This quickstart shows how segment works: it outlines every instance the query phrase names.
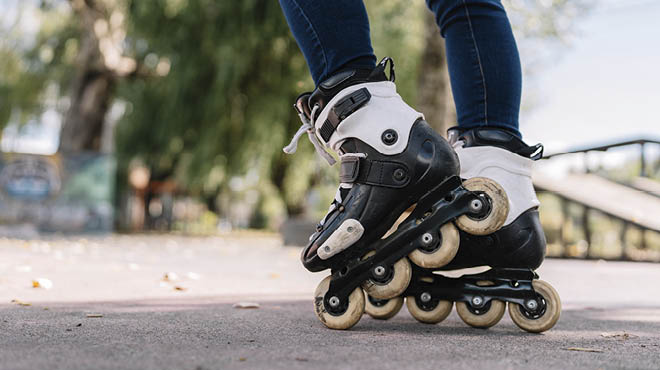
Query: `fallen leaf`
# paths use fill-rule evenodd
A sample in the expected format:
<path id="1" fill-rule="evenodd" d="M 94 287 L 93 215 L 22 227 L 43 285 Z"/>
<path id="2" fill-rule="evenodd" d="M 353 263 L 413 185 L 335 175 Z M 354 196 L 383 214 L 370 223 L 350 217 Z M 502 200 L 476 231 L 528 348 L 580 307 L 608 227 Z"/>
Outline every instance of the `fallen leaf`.
<path id="1" fill-rule="evenodd" d="M 178 276 L 176 273 L 172 272 L 167 272 L 169 273 L 165 273 L 162 279 L 164 281 L 173 281 L 178 280 Z"/>
<path id="2" fill-rule="evenodd" d="M 179 291 L 185 291 L 186 289 L 186 288 L 179 286 L 174 286 L 174 288 L 173 286 L 174 290 Z"/>
<path id="3" fill-rule="evenodd" d="M 624 340 L 632 338 L 636 338 L 638 336 L 623 332 L 616 332 L 610 333 L 605 332 L 601 333 L 601 336 L 605 338 L 614 338 Z"/>
<path id="4" fill-rule="evenodd" d="M 35 288 L 39 288 L 48 289 L 52 288 L 53 284 L 51 280 L 44 278 L 39 278 L 35 280 L 32 280 L 32 287 Z"/>
<path id="5" fill-rule="evenodd" d="M 236 303 L 232 306 L 233 308 L 246 309 L 253 309 L 260 308 L 260 306 L 258 303 L 250 302 L 240 302 Z"/>
<path id="6" fill-rule="evenodd" d="M 248 360 L 244 357 L 240 357 L 239 360 L 240 361 L 242 362 Z"/>
<path id="7" fill-rule="evenodd" d="M 308 360 L 309 359 L 298 357 L 295 358 L 296 361 L 307 362 Z"/>
<path id="8" fill-rule="evenodd" d="M 10 302 L 22 306 L 30 306 L 33 304 L 26 302 L 22 301 L 18 299 L 14 299 Z"/>
<path id="9" fill-rule="evenodd" d="M 569 348 L 564 348 L 562 349 L 572 351 L 591 352 L 602 353 L 603 351 L 603 350 L 591 348 L 572 347 L 567 347 Z"/>
<path id="10" fill-rule="evenodd" d="M 103 316 L 103 314 L 97 313 L 90 313 L 85 315 L 87 316 L 85 317 L 90 318 L 102 318 Z"/>

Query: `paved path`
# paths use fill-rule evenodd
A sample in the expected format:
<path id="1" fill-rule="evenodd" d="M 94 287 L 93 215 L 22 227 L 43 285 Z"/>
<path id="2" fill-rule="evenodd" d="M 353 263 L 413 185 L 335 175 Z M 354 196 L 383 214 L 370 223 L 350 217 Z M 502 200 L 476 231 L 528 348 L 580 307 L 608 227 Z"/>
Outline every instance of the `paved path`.
<path id="1" fill-rule="evenodd" d="M 298 249 L 282 247 L 273 237 L 250 234 L 223 238 L 188 238 L 165 236 L 115 236 L 107 238 L 24 241 L 0 240 L 0 369 L 79 369 L 102 368 L 143 369 L 353 368 L 368 369 L 435 368 L 610 368 L 657 369 L 660 365 L 660 298 L 656 284 L 660 279 L 660 265 L 587 261 L 548 260 L 539 271 L 543 279 L 552 283 L 561 294 L 565 308 L 556 328 L 540 336 L 521 332 L 507 316 L 493 329 L 479 330 L 466 327 L 454 313 L 442 324 L 431 326 L 417 323 L 405 310 L 386 323 L 366 317 L 350 331 L 328 331 L 316 320 L 311 307 L 311 291 L 324 274 L 309 274 L 298 264 Z M 256 300 L 260 309 L 236 309 L 233 303 Z M 32 280 L 46 279 L 53 284 L 50 289 L 32 288 Z M 11 302 L 17 299 L 30 307 Z"/>

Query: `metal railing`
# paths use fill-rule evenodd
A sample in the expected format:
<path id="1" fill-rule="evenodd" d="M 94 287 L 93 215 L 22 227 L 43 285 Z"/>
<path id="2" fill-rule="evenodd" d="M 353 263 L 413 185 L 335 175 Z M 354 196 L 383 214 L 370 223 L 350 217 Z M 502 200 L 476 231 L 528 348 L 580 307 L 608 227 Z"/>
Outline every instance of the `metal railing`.
<path id="1" fill-rule="evenodd" d="M 611 219 L 619 222 L 621 226 L 619 231 L 619 241 L 621 245 L 621 252 L 618 258 L 608 258 L 619 260 L 637 260 L 641 258 L 633 258 L 627 252 L 627 248 L 630 243 L 626 237 L 629 231 L 634 228 L 640 231 L 639 250 L 648 250 L 647 232 L 659 233 L 660 231 L 641 224 L 633 217 L 628 219 L 592 204 L 587 204 L 580 201 L 579 197 L 570 197 L 560 192 L 554 192 L 538 186 L 539 193 L 551 193 L 559 198 L 562 217 L 562 225 L 558 233 L 558 238 L 562 249 L 561 256 L 570 258 L 574 257 L 568 251 L 571 241 L 567 240 L 563 223 L 573 219 L 580 226 L 587 246 L 583 258 L 603 258 L 592 255 L 592 241 L 594 233 L 590 225 L 595 210 Z M 645 178 L 647 189 L 638 189 L 634 183 L 629 183 L 607 179 L 613 183 L 629 187 L 654 197 L 658 196 L 655 190 L 648 191 L 648 187 L 655 184 L 653 180 L 647 178 L 651 175 L 656 174 L 660 169 L 660 161 L 655 161 L 655 166 L 650 168 L 645 148 L 649 145 L 660 145 L 660 139 L 650 138 L 639 138 L 598 145 L 593 145 L 578 147 L 568 150 L 544 155 L 543 159 L 547 159 L 572 154 L 595 152 L 605 152 L 612 148 L 639 145 L 640 177 Z M 569 209 L 569 203 L 580 205 L 583 212 L 577 217 L 571 215 Z M 592 173 L 589 165 L 587 156 L 585 154 L 585 173 Z M 656 217 L 660 217 L 660 209 L 658 209 Z M 626 201 L 622 199 L 622 205 Z M 658 258 L 651 258 L 652 261 Z"/>

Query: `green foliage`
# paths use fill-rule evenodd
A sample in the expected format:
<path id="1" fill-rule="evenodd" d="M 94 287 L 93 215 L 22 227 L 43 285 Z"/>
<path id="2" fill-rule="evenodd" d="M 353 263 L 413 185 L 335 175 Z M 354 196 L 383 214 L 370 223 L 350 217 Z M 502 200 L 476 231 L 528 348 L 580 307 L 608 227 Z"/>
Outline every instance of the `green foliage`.
<path id="1" fill-rule="evenodd" d="M 125 19 L 125 38 L 120 43 L 124 56 L 133 58 L 139 64 L 136 72 L 119 78 L 116 101 L 126 108 L 114 132 L 119 171 L 119 188 L 125 185 L 125 172 L 132 160 L 138 159 L 149 167 L 154 180 L 175 179 L 181 192 L 204 198 L 209 203 L 227 207 L 244 192 L 256 190 L 260 195 L 253 205 L 261 212 L 252 219 L 255 225 L 269 225 L 268 218 L 279 217 L 283 203 L 290 214 L 300 213 L 310 202 L 315 210 L 325 209 L 336 183 L 336 172 L 315 156 L 311 145 L 302 139 L 297 156 L 286 156 L 281 150 L 298 127 L 299 121 L 291 106 L 297 94 L 314 89 L 304 59 L 292 37 L 277 1 L 267 0 L 226 1 L 210 0 L 100 0 L 108 9 L 108 17 L 118 14 Z M 42 6 L 38 11 L 40 29 L 34 40 L 25 41 L 26 36 L 4 29 L 0 42 L 0 128 L 10 120 L 23 121 L 37 117 L 49 104 L 48 99 L 66 97 L 73 74 L 83 28 L 65 0 L 42 0 Z M 393 0 L 365 0 L 370 18 L 374 49 L 379 57 L 390 56 L 395 58 L 399 93 L 409 102 L 415 103 L 418 65 L 424 42 L 424 3 Z M 509 4 L 517 20 L 531 37 L 556 36 L 568 14 L 573 2 L 510 0 Z M 247 173 L 256 174 L 258 181 L 233 181 L 249 185 L 239 188 L 231 185 L 233 180 L 247 177 Z M 65 113 L 65 99 L 55 99 L 58 110 Z M 541 22 L 539 27 L 530 27 L 530 18 Z M 311 187 L 325 190 L 310 192 Z"/>
<path id="2" fill-rule="evenodd" d="M 424 27 L 423 14 L 428 11 L 424 2 L 419 1 L 381 0 L 365 0 L 365 4 L 368 10 L 372 40 L 374 51 L 379 58 L 386 56 L 392 57 L 396 64 L 397 90 L 407 102 L 414 105 L 417 91 L 417 71 L 424 45 Z"/>
<path id="3" fill-rule="evenodd" d="M 168 75 L 128 80 L 120 86 L 119 96 L 131 104 L 117 129 L 117 150 L 124 163 L 131 157 L 141 157 L 151 168 L 156 179 L 175 176 L 179 183 L 193 193 L 213 195 L 223 188 L 231 177 L 245 172 L 252 167 L 269 167 L 272 158 L 278 158 L 289 134 L 296 129 L 291 104 L 300 91 L 311 88 L 303 58 L 290 34 L 277 2 L 265 0 L 257 1 L 224 2 L 206 0 L 162 1 L 131 1 L 127 7 L 131 25 L 129 31 L 133 56 L 148 67 L 169 64 Z"/>
<path id="4" fill-rule="evenodd" d="M 16 24 L 0 32 L 0 129 L 11 121 L 22 123 L 39 116 L 46 108 L 62 108 L 57 103 L 59 97 L 65 95 L 73 70 L 80 30 L 76 19 L 70 16 L 70 11 L 61 7 L 48 7 L 43 10 L 33 9 L 33 16 L 37 17 L 41 27 L 33 39 L 21 31 Z"/>

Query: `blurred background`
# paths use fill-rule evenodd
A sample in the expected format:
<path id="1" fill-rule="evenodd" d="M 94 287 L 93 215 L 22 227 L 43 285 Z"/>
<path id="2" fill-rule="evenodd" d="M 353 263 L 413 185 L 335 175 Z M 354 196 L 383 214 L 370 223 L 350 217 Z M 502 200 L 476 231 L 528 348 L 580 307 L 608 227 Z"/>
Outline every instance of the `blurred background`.
<path id="1" fill-rule="evenodd" d="M 224 1 L 220 0 L 2 0 L 0 10 L 0 236 L 23 239 L 55 234 L 160 233 L 215 235 L 249 228 L 281 233 L 286 245 L 300 245 L 326 210 L 337 188 L 337 169 L 326 166 L 308 143 L 301 144 L 297 155 L 287 156 L 281 151 L 300 124 L 291 104 L 300 93 L 314 88 L 308 70 L 275 0 Z M 528 143 L 544 142 L 547 159 L 539 160 L 534 181 L 542 201 L 541 214 L 549 245 L 549 256 L 660 261 L 660 183 L 659 74 L 660 2 L 647 0 L 504 0 L 518 40 L 525 75 L 521 128 Z M 376 55 L 395 58 L 399 93 L 425 115 L 433 127 L 443 133 L 456 122 L 442 39 L 423 1 L 366 0 Z"/>

